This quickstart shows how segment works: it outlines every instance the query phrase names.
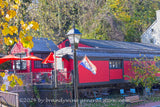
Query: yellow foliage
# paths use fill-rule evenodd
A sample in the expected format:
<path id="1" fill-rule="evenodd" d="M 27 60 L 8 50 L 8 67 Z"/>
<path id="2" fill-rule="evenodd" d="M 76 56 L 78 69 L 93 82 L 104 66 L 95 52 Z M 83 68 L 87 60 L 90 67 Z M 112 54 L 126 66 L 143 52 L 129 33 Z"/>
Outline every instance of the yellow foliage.
<path id="1" fill-rule="evenodd" d="M 16 83 L 14 79 L 12 82 L 11 80 L 10 86 L 13 87 L 17 84 Z"/>
<path id="2" fill-rule="evenodd" d="M 22 42 L 23 47 L 28 48 L 32 48 L 34 44 L 32 40 L 32 37 L 31 36 L 27 36 L 20 39 L 21 44 Z"/>
<path id="3" fill-rule="evenodd" d="M 14 41 L 17 42 L 18 42 L 17 38 L 15 37 L 14 36 Z"/>
<path id="4" fill-rule="evenodd" d="M 16 24 L 18 23 L 14 23 L 14 19 L 16 21 L 18 18 L 16 11 L 19 7 L 21 4 L 21 0 L 0 0 L 0 16 L 2 19 L 0 23 L 0 29 L 3 35 L 4 36 L 8 35 L 6 36 L 8 37 L 4 37 L 4 42 L 7 45 L 12 45 L 15 43 L 13 42 L 18 42 L 17 38 L 19 29 L 19 28 Z M 23 19 L 20 23 L 21 25 L 22 30 L 19 33 L 19 38 L 25 48 L 32 48 L 34 44 L 33 44 L 32 40 L 32 36 L 26 36 L 27 31 L 31 29 L 38 30 L 39 28 L 39 24 L 37 22 L 33 21 L 32 21 L 28 23 L 24 23 Z M 11 24 L 10 22 L 11 18 L 12 20 Z M 9 8 L 8 6 L 9 3 Z M 9 26 L 10 25 L 11 25 L 13 26 Z M 8 24 L 8 23 L 10 24 L 8 25 Z M 14 34 L 14 38 L 13 36 Z"/>
<path id="5" fill-rule="evenodd" d="M 14 39 L 9 37 L 4 37 L 4 43 L 7 45 L 13 45 L 14 43 Z"/>
<path id="6" fill-rule="evenodd" d="M 32 21 L 28 23 L 30 24 L 28 25 L 33 25 L 32 28 L 32 29 L 37 30 L 39 29 L 39 25 L 38 22 Z"/>
<path id="7" fill-rule="evenodd" d="M 12 81 L 13 80 L 12 76 L 9 76 L 7 77 L 8 81 Z"/>
<path id="8" fill-rule="evenodd" d="M 21 19 L 20 24 L 23 25 L 24 23 L 23 19 L 22 21 Z"/>
<path id="9" fill-rule="evenodd" d="M 6 89 L 6 84 L 2 84 L 1 89 L 1 91 L 5 91 Z"/>
<path id="10" fill-rule="evenodd" d="M 18 34 L 18 28 L 15 26 L 10 26 L 9 29 L 12 34 L 10 35 L 13 35 L 13 33 Z"/>
<path id="11" fill-rule="evenodd" d="M 17 81 L 17 82 L 21 87 L 23 85 L 23 81 L 19 78 Z"/>
<path id="12" fill-rule="evenodd" d="M 29 49 L 33 48 L 34 44 L 33 41 L 30 41 L 28 48 L 31 48 Z"/>
<path id="13" fill-rule="evenodd" d="M 16 11 L 12 10 L 8 10 L 6 16 L 5 15 L 5 20 L 9 22 L 10 20 L 11 19 L 16 16 Z"/>
<path id="14" fill-rule="evenodd" d="M 20 5 L 20 0 L 15 0 L 15 3 L 19 5 Z"/>
<path id="15" fill-rule="evenodd" d="M 27 24 L 23 24 L 22 27 L 23 31 L 24 30 L 26 29 L 28 25 Z"/>
<path id="16" fill-rule="evenodd" d="M 6 14 L 5 19 L 8 23 L 9 22 L 11 18 L 10 18 L 8 14 Z"/>
<path id="17" fill-rule="evenodd" d="M 1 78 L 2 77 L 6 76 L 5 75 L 4 71 L 3 73 L 0 73 Z"/>
<path id="18" fill-rule="evenodd" d="M 5 36 L 8 35 L 10 31 L 9 28 L 5 28 L 2 30 L 2 34 Z"/>
<path id="19" fill-rule="evenodd" d="M 18 77 L 14 74 L 13 74 L 10 76 L 16 80 L 18 80 Z"/>
<path id="20" fill-rule="evenodd" d="M 32 41 L 33 37 L 31 36 L 26 36 L 26 40 L 28 41 Z"/>
<path id="21" fill-rule="evenodd" d="M 14 79 L 18 80 L 18 78 L 15 74 L 14 77 Z"/>
<path id="22" fill-rule="evenodd" d="M 3 1 L 3 3 L 7 8 L 8 6 L 8 2 L 7 1 Z"/>
<path id="23" fill-rule="evenodd" d="M 7 28 L 8 27 L 8 23 L 7 22 L 3 23 L 2 21 L 2 24 L 3 28 Z"/>
<path id="24" fill-rule="evenodd" d="M 29 24 L 26 29 L 28 32 L 33 26 L 33 24 Z"/>
<path id="25" fill-rule="evenodd" d="M 19 36 L 20 39 L 24 37 L 26 33 L 26 31 L 20 31 Z"/>
<path id="26" fill-rule="evenodd" d="M 19 86 L 22 86 L 23 84 L 23 82 L 21 78 L 19 78 L 14 74 L 13 74 L 9 76 L 8 75 L 7 79 L 10 83 L 10 86 L 13 87 L 17 84 L 19 84 Z M 6 84 L 2 84 L 1 89 L 1 91 L 5 91 L 6 89 Z M 3 73 L 0 73 L 0 76 L 4 77 L 5 75 L 4 71 Z"/>
<path id="27" fill-rule="evenodd" d="M 6 1 L 0 0 L 0 7 L 3 8 L 6 6 L 7 7 L 8 7 L 8 3 Z"/>
<path id="28" fill-rule="evenodd" d="M 4 13 L 3 9 L 0 9 L 0 13 L 3 17 Z"/>
<path id="29" fill-rule="evenodd" d="M 13 5 L 12 8 L 17 9 L 18 9 L 18 5 Z"/>
<path id="30" fill-rule="evenodd" d="M 7 14 L 11 17 L 9 18 L 12 18 L 16 16 L 16 11 L 14 10 L 10 10 L 8 12 L 7 10 Z"/>
<path id="31" fill-rule="evenodd" d="M 20 22 L 20 23 L 22 27 L 23 30 L 26 30 L 28 26 L 29 25 L 25 24 L 23 20 L 21 21 Z"/>

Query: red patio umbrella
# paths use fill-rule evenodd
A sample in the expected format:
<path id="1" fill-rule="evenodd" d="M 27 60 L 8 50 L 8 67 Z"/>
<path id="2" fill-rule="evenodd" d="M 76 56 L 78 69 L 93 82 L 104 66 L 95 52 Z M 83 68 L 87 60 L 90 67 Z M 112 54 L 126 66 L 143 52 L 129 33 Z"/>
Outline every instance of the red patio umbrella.
<path id="1" fill-rule="evenodd" d="M 11 55 L 7 55 L 1 58 L 0 59 L 1 60 L 7 60 L 5 61 L 12 60 L 18 60 L 22 59 L 18 57 L 10 54 Z"/>
<path id="2" fill-rule="evenodd" d="M 16 56 L 9 54 L 11 55 L 7 55 L 1 58 L 0 59 L 0 64 L 1 64 L 7 61 L 12 60 L 20 60 L 20 58 Z"/>
<path id="3" fill-rule="evenodd" d="M 0 64 L 1 64 L 5 62 L 9 60 L 0 59 Z"/>
<path id="4" fill-rule="evenodd" d="M 7 61 L 12 60 L 18 60 L 22 59 L 18 57 L 10 54 L 11 55 L 7 55 L 1 58 L 0 59 L 0 64 L 1 64 Z M 15 74 L 15 69 L 14 72 Z"/>
<path id="5" fill-rule="evenodd" d="M 47 64 L 47 63 L 53 63 L 53 67 L 55 62 L 54 60 L 56 59 L 54 58 L 54 53 L 52 51 L 47 58 L 43 60 L 43 62 L 42 62 L 43 64 Z M 56 79 L 57 77 L 56 77 L 56 70 L 55 70 L 55 75 L 54 75 L 55 77 L 54 77 L 56 82 Z M 57 87 L 57 83 L 55 82 L 55 87 Z M 52 68 L 52 72 L 54 68 Z M 56 57 L 57 58 L 57 57 Z M 56 69 L 56 68 L 55 68 Z"/>
<path id="6" fill-rule="evenodd" d="M 54 53 L 52 51 L 47 58 L 43 60 L 43 62 L 41 63 L 45 64 L 50 63 L 54 63 Z"/>
<path id="7" fill-rule="evenodd" d="M 20 58 L 23 60 L 29 60 L 40 61 L 44 59 L 37 57 L 33 55 L 31 55 L 26 57 Z"/>

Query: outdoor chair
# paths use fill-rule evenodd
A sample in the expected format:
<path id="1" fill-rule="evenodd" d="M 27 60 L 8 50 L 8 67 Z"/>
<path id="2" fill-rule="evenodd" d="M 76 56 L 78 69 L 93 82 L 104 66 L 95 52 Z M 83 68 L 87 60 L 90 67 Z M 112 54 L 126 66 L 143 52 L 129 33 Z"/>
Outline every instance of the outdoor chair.
<path id="1" fill-rule="evenodd" d="M 133 88 L 130 89 L 130 94 L 135 95 L 136 94 L 136 90 Z"/>
<path id="2" fill-rule="evenodd" d="M 120 92 L 121 96 L 125 97 L 127 96 L 129 96 L 124 93 L 124 89 L 120 89 Z"/>
<path id="3" fill-rule="evenodd" d="M 151 93 L 149 88 L 145 88 L 145 90 L 148 96 L 149 94 L 150 96 L 154 94 L 152 93 Z"/>

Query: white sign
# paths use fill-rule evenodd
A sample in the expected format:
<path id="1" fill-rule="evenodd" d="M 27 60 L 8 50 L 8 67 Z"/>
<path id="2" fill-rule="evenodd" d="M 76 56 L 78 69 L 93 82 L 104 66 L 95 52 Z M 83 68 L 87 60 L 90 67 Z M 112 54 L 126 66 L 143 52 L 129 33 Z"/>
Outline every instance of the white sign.
<path id="1" fill-rule="evenodd" d="M 62 58 L 56 58 L 57 62 L 57 69 L 63 69 L 64 68 Z"/>

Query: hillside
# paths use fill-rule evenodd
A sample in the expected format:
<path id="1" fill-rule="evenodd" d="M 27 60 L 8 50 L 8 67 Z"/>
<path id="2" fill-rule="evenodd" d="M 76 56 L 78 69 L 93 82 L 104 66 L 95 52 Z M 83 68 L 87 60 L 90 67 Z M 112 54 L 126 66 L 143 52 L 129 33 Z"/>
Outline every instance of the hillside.
<path id="1" fill-rule="evenodd" d="M 75 21 L 76 23 L 76 28 L 80 30 L 82 34 L 82 38 L 89 39 L 113 40 L 124 41 L 136 42 L 140 42 L 140 36 L 152 23 L 155 20 L 156 16 L 155 17 L 156 12 L 155 11 L 160 9 L 160 1 L 158 0 L 38 0 L 38 2 L 33 2 L 32 6 L 34 7 L 30 13 L 30 17 L 35 20 L 39 21 L 40 27 L 39 35 L 33 35 L 36 36 L 41 37 L 45 37 L 49 38 L 58 43 L 58 42 L 66 37 L 65 33 L 66 34 L 68 30 L 72 27 L 72 22 Z"/>

